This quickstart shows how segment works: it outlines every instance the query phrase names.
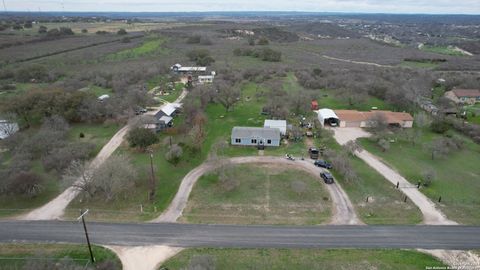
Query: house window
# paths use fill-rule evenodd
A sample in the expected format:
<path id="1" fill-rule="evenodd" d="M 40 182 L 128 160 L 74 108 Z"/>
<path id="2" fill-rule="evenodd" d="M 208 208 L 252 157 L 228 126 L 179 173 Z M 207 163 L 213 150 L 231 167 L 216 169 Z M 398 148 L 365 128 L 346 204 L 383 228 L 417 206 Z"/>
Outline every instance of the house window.
<path id="1" fill-rule="evenodd" d="M 240 138 L 236 138 L 235 141 L 235 143 L 241 143 L 241 139 Z"/>
<path id="2" fill-rule="evenodd" d="M 272 142 L 269 138 L 267 141 L 267 144 L 271 144 Z"/>
<path id="3" fill-rule="evenodd" d="M 257 142 L 257 140 L 256 139 L 252 139 L 251 142 L 252 144 L 256 144 Z"/>

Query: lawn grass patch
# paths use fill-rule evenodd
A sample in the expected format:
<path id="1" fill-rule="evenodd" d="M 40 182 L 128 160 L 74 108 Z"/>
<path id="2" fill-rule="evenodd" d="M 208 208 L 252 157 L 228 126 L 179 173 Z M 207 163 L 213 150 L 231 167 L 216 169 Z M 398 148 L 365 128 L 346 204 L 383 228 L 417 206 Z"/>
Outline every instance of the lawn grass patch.
<path id="1" fill-rule="evenodd" d="M 446 158 L 431 159 L 431 154 L 424 150 L 421 143 L 427 143 L 440 136 L 425 130 L 421 138 L 421 142 L 416 145 L 399 140 L 391 144 L 390 150 L 384 152 L 373 142 L 367 139 L 358 140 L 365 149 L 381 158 L 388 164 L 399 171 L 401 175 L 414 184 L 423 179 L 422 174 L 427 170 L 433 170 L 436 176 L 431 185 L 427 187 L 423 187 L 419 190 L 426 195 L 440 207 L 446 214 L 451 219 L 464 224 L 480 224 L 480 201 L 478 196 L 480 189 L 480 146 L 465 138 L 465 146 L 463 150 L 450 153 Z M 440 196 L 442 197 L 441 203 L 437 203 Z"/>
<path id="2" fill-rule="evenodd" d="M 131 49 L 127 49 L 114 53 L 105 56 L 104 59 L 108 61 L 119 61 L 155 55 L 163 55 L 167 53 L 167 49 L 163 47 L 164 43 L 168 40 L 165 37 L 151 36 L 144 41 L 141 45 Z"/>
<path id="3" fill-rule="evenodd" d="M 97 154 L 110 139 L 114 136 L 121 126 L 118 124 L 112 123 L 98 124 L 78 123 L 74 123 L 76 124 L 71 124 L 68 133 L 68 139 L 73 142 L 86 142 L 95 144 L 95 154 Z M 82 139 L 81 134 L 84 134 Z"/>
<path id="4" fill-rule="evenodd" d="M 422 215 L 419 209 L 410 201 L 403 202 L 403 193 L 395 188 L 390 182 L 360 159 L 349 154 L 348 158 L 353 169 L 359 178 L 355 181 L 346 181 L 335 169 L 331 170 L 335 177 L 336 181 L 340 184 L 347 194 L 355 208 L 358 216 L 364 223 L 373 225 L 378 224 L 416 224 L 422 222 Z M 326 137 L 319 140 L 317 143 L 319 145 L 323 144 L 332 150 L 336 151 L 340 151 L 341 147 L 332 137 Z"/>
<path id="5" fill-rule="evenodd" d="M 399 64 L 401 65 L 399 66 L 415 68 L 432 69 L 438 67 L 438 63 L 436 63 L 429 61 L 411 61 L 405 60 Z"/>
<path id="6" fill-rule="evenodd" d="M 456 56 L 465 56 L 465 54 L 451 46 L 436 46 L 424 45 L 426 46 L 422 46 L 421 50 L 429 52 L 447 55 Z"/>
<path id="7" fill-rule="evenodd" d="M 415 251 L 405 250 L 371 249 L 225 249 L 203 248 L 197 248 L 183 251 L 163 264 L 162 266 L 171 269 L 187 269 L 192 258 L 196 256 L 210 256 L 214 261 L 216 269 L 288 269 L 292 270 L 315 269 L 356 269 L 361 270 L 368 269 L 399 270 L 424 269 L 428 266 L 444 267 L 444 264 L 432 256 Z"/>
<path id="8" fill-rule="evenodd" d="M 21 244 L 0 244 L 0 269 L 22 269 L 28 258 L 34 258 L 40 261 L 44 259 L 50 259 L 59 260 L 67 257 L 73 259 L 80 267 L 89 264 L 90 257 L 88 249 L 86 245 L 66 244 L 29 244 L 23 243 Z M 118 257 L 111 251 L 105 248 L 98 246 L 92 246 L 92 250 L 97 264 L 107 261 L 113 261 L 117 267 L 121 267 L 121 263 Z"/>
<path id="9" fill-rule="evenodd" d="M 299 170 L 281 165 L 238 165 L 238 166 L 223 168 L 202 176 L 194 187 L 180 221 L 195 223 L 250 224 L 283 224 L 312 225 L 326 222 L 330 218 L 331 210 L 331 201 L 322 181 L 318 178 Z M 219 170 L 226 170 L 228 181 L 235 181 L 238 185 L 232 190 L 226 189 L 225 182 L 220 181 Z M 299 190 L 294 189 L 300 185 Z"/>

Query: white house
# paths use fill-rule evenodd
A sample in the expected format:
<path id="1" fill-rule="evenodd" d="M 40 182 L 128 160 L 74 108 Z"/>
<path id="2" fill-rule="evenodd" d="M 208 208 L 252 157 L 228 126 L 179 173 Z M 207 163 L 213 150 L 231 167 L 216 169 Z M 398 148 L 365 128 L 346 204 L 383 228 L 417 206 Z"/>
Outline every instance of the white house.
<path id="1" fill-rule="evenodd" d="M 232 129 L 231 140 L 231 144 L 239 146 L 255 146 L 259 147 L 270 146 L 279 146 L 281 138 L 279 129 L 275 128 L 248 127 L 247 127 L 235 127 Z"/>
<path id="2" fill-rule="evenodd" d="M 17 123 L 13 123 L 6 120 L 0 120 L 0 140 L 6 139 L 7 138 L 15 133 L 19 130 L 19 127 Z"/>
<path id="3" fill-rule="evenodd" d="M 276 128 L 280 130 L 280 134 L 283 136 L 285 136 L 287 129 L 287 124 L 286 120 L 271 120 L 267 119 L 264 123 L 264 128 Z"/>

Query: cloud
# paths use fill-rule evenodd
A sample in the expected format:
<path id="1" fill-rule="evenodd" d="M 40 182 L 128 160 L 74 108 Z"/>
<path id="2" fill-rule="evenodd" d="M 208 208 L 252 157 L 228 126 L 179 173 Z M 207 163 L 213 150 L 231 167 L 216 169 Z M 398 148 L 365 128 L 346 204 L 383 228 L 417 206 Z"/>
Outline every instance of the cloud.
<path id="1" fill-rule="evenodd" d="M 333 0 L 274 0 L 270 1 L 248 0 L 199 0 L 195 1 L 191 0 L 142 0 L 138 1 L 128 0 L 33 0 L 29 1 L 23 0 L 5 0 L 8 10 L 25 11 L 29 10 L 58 11 L 117 11 L 121 12 L 132 11 L 168 12 L 197 11 L 304 11 L 327 12 L 374 12 L 397 13 L 457 13 L 480 14 L 480 4 L 479 0 L 460 0 L 456 1 L 446 0 Z"/>

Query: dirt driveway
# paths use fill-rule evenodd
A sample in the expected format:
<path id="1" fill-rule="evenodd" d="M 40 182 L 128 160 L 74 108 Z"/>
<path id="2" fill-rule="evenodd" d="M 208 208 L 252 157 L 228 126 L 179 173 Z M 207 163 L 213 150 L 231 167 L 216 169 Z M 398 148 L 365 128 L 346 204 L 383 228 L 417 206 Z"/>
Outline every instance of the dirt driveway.
<path id="1" fill-rule="evenodd" d="M 194 169 L 184 177 L 177 193 L 170 205 L 159 217 L 150 222 L 176 222 L 181 215 L 187 204 L 189 196 L 196 181 L 204 174 L 228 163 L 233 164 L 243 164 L 247 163 L 266 164 L 270 163 L 276 165 L 280 164 L 305 171 L 319 178 L 320 169 L 312 164 L 314 163 L 306 160 L 304 161 L 299 160 L 293 161 L 289 161 L 282 157 L 260 156 L 251 156 L 247 157 L 239 157 L 221 160 L 223 162 L 205 163 Z M 329 185 L 325 185 L 332 199 L 333 207 L 333 215 L 330 224 L 363 224 L 358 218 L 350 201 L 347 195 L 338 183 Z M 324 182 L 319 179 L 319 181 Z"/>
<path id="2" fill-rule="evenodd" d="M 18 219 L 25 220 L 48 220 L 61 219 L 67 206 L 78 194 L 78 189 L 70 186 L 55 198 L 46 204 L 24 215 L 18 217 Z M 108 159 L 113 153 L 122 143 L 126 134 L 129 132 L 130 127 L 128 124 L 118 131 L 101 150 L 98 155 L 94 158 L 90 164 L 90 169 L 95 169 Z M 184 99 L 188 92 L 184 89 L 181 94 L 174 103 L 179 103 Z M 161 105 L 153 114 L 154 114 L 163 108 Z"/>

